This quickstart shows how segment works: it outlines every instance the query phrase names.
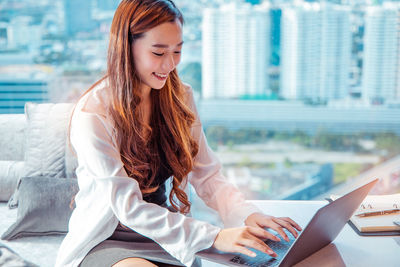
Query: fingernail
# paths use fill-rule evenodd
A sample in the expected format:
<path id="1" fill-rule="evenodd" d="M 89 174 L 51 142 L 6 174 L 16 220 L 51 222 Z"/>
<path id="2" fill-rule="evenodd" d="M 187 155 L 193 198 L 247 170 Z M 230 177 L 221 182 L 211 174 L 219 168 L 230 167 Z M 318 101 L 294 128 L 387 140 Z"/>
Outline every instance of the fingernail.
<path id="1" fill-rule="evenodd" d="M 251 257 L 255 257 L 256 255 L 256 253 L 252 252 L 251 251 L 251 255 L 250 253 Z"/>
<path id="2" fill-rule="evenodd" d="M 272 257 L 277 257 L 277 255 L 274 251 L 270 250 L 268 250 L 268 254 Z"/>
<path id="3" fill-rule="evenodd" d="M 281 241 L 281 239 L 279 237 L 275 236 L 276 240 L 277 241 Z"/>

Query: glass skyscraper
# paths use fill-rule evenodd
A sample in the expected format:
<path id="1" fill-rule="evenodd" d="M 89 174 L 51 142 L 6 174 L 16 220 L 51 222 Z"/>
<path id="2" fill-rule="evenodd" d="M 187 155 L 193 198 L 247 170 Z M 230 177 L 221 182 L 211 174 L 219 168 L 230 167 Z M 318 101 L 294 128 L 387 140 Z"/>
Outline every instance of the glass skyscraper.
<path id="1" fill-rule="evenodd" d="M 350 19 L 351 11 L 350 7 L 326 3 L 322 5 L 322 35 L 321 58 L 321 76 L 320 93 L 319 98 L 325 100 L 345 98 L 349 93 L 351 57 L 351 48 L 352 44 L 351 25 Z"/>
<path id="2" fill-rule="evenodd" d="M 349 83 L 350 62 L 351 54 L 351 39 L 350 10 L 346 7 L 328 3 L 323 4 L 315 3 L 300 2 L 300 3 L 284 7 L 282 15 L 282 37 L 281 41 L 282 47 L 281 64 L 281 96 L 287 99 L 296 99 L 327 100 L 344 98 L 347 94 Z"/>
<path id="3" fill-rule="evenodd" d="M 281 37 L 281 78 L 280 95 L 286 99 L 295 99 L 318 98 L 320 87 L 321 64 L 320 55 L 321 55 L 322 35 L 321 31 L 322 17 L 319 4 L 315 3 L 300 3 L 295 5 L 291 5 L 283 8 L 282 12 Z"/>
<path id="4" fill-rule="evenodd" d="M 387 2 L 382 5 L 371 6 L 367 7 L 365 19 L 364 54 L 364 59 L 362 75 L 362 93 L 364 98 L 374 102 L 380 102 L 386 99 L 392 99 L 399 96 L 396 86 L 396 76 L 399 75 L 399 23 L 399 4 Z"/>
<path id="5" fill-rule="evenodd" d="M 224 98 L 261 97 L 267 94 L 268 80 L 267 67 L 268 69 L 270 50 L 270 15 L 268 5 L 257 6 L 253 6 L 247 3 L 232 3 L 216 8 L 208 8 L 204 10 L 203 24 L 202 77 L 203 81 L 202 92 L 203 98 Z"/>

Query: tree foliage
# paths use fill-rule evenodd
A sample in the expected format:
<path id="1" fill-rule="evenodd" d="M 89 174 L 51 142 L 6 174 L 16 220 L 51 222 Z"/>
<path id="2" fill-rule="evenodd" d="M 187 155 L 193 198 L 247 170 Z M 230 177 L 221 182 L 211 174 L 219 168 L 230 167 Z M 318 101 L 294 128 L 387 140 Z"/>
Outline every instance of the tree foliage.
<path id="1" fill-rule="evenodd" d="M 331 151 L 340 151 L 365 152 L 360 145 L 360 140 L 367 139 L 374 141 L 377 144 L 375 150 L 370 152 L 384 151 L 388 157 L 400 154 L 400 136 L 393 133 L 367 133 L 343 134 L 319 131 L 314 135 L 300 131 L 288 132 L 281 132 L 263 129 L 251 128 L 244 128 L 232 130 L 222 126 L 211 126 L 206 129 L 206 134 L 208 141 L 214 149 L 219 145 L 225 145 L 231 148 L 239 144 L 245 144 L 264 143 L 270 141 L 283 141 L 290 142 L 312 149 L 319 149 Z"/>

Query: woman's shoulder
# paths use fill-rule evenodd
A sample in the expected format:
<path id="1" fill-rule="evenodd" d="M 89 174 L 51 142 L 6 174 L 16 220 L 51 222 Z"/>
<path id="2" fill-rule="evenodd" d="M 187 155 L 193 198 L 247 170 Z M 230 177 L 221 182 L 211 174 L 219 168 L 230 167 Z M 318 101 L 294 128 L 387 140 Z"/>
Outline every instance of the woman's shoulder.
<path id="1" fill-rule="evenodd" d="M 184 100 L 186 104 L 190 107 L 192 107 L 193 106 L 195 101 L 194 100 L 193 88 L 192 87 L 190 84 L 182 82 L 183 94 Z"/>
<path id="2" fill-rule="evenodd" d="M 97 114 L 103 117 L 107 117 L 107 110 L 110 103 L 110 98 L 108 95 L 108 84 L 107 79 L 103 79 L 94 84 L 93 88 L 82 97 L 78 102 L 76 108 L 77 112 Z"/>
<path id="3" fill-rule="evenodd" d="M 94 136 L 107 138 L 107 136 L 113 137 L 113 124 L 108 112 L 108 106 L 110 101 L 107 95 L 107 82 L 101 79 L 99 82 L 95 83 L 93 87 L 85 94 L 79 100 L 73 113 L 71 121 L 71 133 L 78 132 L 80 134 L 71 135 L 71 140 L 78 140 L 83 138 L 87 138 L 84 140 L 92 140 Z"/>
<path id="4" fill-rule="evenodd" d="M 187 83 L 183 82 L 182 81 L 182 86 L 184 94 L 187 95 L 191 95 L 192 97 L 193 93 L 193 89 L 191 85 Z"/>
<path id="5" fill-rule="evenodd" d="M 201 125 L 196 105 L 196 100 L 198 96 L 199 95 L 195 95 L 195 92 L 190 84 L 184 83 L 182 82 L 184 94 L 184 101 L 187 106 L 194 114 L 196 118 L 196 120 L 193 126 L 197 125 Z"/>

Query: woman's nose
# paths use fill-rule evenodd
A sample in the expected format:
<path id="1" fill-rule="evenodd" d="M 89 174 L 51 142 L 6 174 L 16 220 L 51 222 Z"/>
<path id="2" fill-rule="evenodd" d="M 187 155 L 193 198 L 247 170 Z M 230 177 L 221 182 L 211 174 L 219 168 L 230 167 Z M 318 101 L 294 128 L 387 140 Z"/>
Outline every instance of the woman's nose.
<path id="1" fill-rule="evenodd" d="M 166 57 L 163 63 L 163 68 L 167 71 L 169 72 L 176 68 L 176 63 L 173 55 L 170 55 Z"/>

